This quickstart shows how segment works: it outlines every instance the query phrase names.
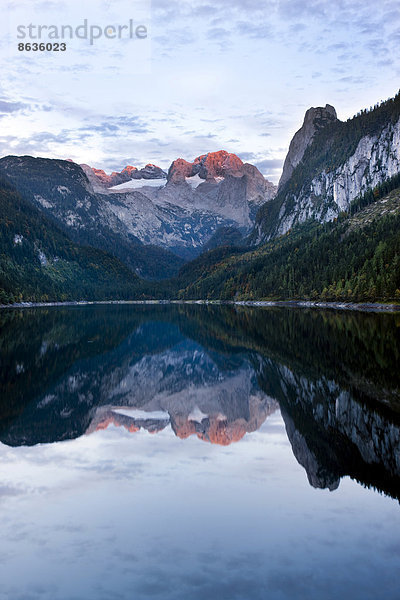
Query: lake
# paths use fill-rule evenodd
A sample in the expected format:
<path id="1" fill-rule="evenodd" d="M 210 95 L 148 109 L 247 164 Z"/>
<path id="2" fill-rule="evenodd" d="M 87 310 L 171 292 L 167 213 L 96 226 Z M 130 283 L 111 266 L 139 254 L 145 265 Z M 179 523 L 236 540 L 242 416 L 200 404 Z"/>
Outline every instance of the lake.
<path id="1" fill-rule="evenodd" d="M 0 600 L 216 599 L 221 600 L 372 599 L 399 599 L 400 554 L 400 315 L 280 308 L 180 305 L 108 305 L 4 310 L 0 312 Z"/>

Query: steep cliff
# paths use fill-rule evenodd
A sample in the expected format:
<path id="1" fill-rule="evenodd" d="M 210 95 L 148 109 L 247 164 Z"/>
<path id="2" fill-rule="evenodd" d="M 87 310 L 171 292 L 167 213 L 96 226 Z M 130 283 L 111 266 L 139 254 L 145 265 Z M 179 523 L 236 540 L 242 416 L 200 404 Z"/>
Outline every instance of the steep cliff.
<path id="1" fill-rule="evenodd" d="M 336 109 L 327 103 L 325 107 L 310 108 L 306 113 L 302 127 L 296 133 L 291 141 L 288 153 L 284 163 L 283 170 L 279 183 L 279 189 L 289 180 L 295 168 L 301 161 L 307 148 L 311 143 L 317 132 L 337 119 Z"/>
<path id="2" fill-rule="evenodd" d="M 254 165 L 243 163 L 241 159 L 234 154 L 222 150 L 200 156 L 189 162 L 181 158 L 174 161 L 171 165 L 168 172 L 168 182 L 166 186 L 152 192 L 152 198 L 156 196 L 159 201 L 191 205 L 211 213 L 215 213 L 226 219 L 230 219 L 233 225 L 238 226 L 248 232 L 254 223 L 256 214 L 261 205 L 274 197 L 277 190 L 276 186 L 266 179 Z M 147 194 L 151 193 L 148 189 Z"/>
<path id="3" fill-rule="evenodd" d="M 400 93 L 395 97 L 368 111 L 363 111 L 348 121 L 342 122 L 334 118 L 334 112 L 312 136 L 313 127 L 308 123 L 313 115 L 306 115 L 305 124 L 293 139 L 286 161 L 277 196 L 260 209 L 252 239 L 256 244 L 286 233 L 295 225 L 311 219 L 321 222 L 332 221 L 343 211 L 347 211 L 354 200 L 396 174 L 400 171 Z"/>

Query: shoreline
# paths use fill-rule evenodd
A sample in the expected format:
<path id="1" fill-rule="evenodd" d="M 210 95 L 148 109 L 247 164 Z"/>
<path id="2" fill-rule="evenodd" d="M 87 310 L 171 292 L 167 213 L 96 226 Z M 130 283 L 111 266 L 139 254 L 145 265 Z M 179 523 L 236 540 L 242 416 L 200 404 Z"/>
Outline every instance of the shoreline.
<path id="1" fill-rule="evenodd" d="M 396 304 L 389 304 L 365 302 L 360 303 L 340 302 L 333 302 L 301 300 L 296 301 L 292 300 L 273 301 L 263 300 L 223 301 L 225 300 L 110 300 L 108 301 L 79 301 L 57 302 L 24 302 L 5 305 L 0 303 L 0 309 L 42 308 L 55 307 L 65 307 L 111 305 L 174 305 L 178 304 L 185 305 L 224 305 L 254 307 L 278 307 L 307 308 L 328 309 L 365 312 L 372 312 L 395 313 L 400 311 L 400 305 Z"/>

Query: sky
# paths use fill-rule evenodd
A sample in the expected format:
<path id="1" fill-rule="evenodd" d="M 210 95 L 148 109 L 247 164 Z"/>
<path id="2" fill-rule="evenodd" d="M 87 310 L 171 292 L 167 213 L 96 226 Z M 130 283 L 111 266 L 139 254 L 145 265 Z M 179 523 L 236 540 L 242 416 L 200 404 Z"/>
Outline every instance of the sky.
<path id="1" fill-rule="evenodd" d="M 167 0 L 59 0 L 7 0 L 7 18 L 2 21 L 0 51 L 2 75 L 0 86 L 0 155 L 29 155 L 72 160 L 109 171 L 122 169 L 128 164 L 139 167 L 151 162 L 167 169 L 174 159 L 181 157 L 191 161 L 198 155 L 224 149 L 257 166 L 268 179 L 277 183 L 291 138 L 302 123 L 305 111 L 312 106 L 333 105 L 342 120 L 397 93 L 400 86 L 400 63 L 398 59 L 400 36 L 400 6 L 398 0 Z M 126 28 L 119 39 L 100 37 L 91 44 L 89 39 L 66 39 L 66 52 L 31 52 L 18 50 L 18 43 L 42 40 L 16 38 L 18 25 L 71 26 L 74 30 L 86 20 L 89 27 L 124 26 L 130 22 L 147 27 L 146 39 L 129 38 Z M 55 43 L 44 32 L 42 41 Z"/>

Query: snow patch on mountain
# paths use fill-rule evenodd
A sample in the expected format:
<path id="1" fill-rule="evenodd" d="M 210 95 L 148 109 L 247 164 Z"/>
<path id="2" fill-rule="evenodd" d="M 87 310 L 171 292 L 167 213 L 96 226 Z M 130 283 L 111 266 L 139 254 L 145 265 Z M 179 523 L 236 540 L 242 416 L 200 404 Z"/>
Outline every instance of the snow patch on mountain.
<path id="1" fill-rule="evenodd" d="M 187 184 L 188 183 L 193 189 L 196 189 L 200 184 L 204 183 L 204 179 L 200 178 L 200 177 L 197 173 L 196 175 L 190 177 L 186 177 L 185 179 Z"/>
<path id="2" fill-rule="evenodd" d="M 116 191 L 134 189 L 141 189 L 147 187 L 152 187 L 157 188 L 164 187 L 166 183 L 166 178 L 159 179 L 134 179 L 112 187 L 107 189 L 111 191 Z"/>

